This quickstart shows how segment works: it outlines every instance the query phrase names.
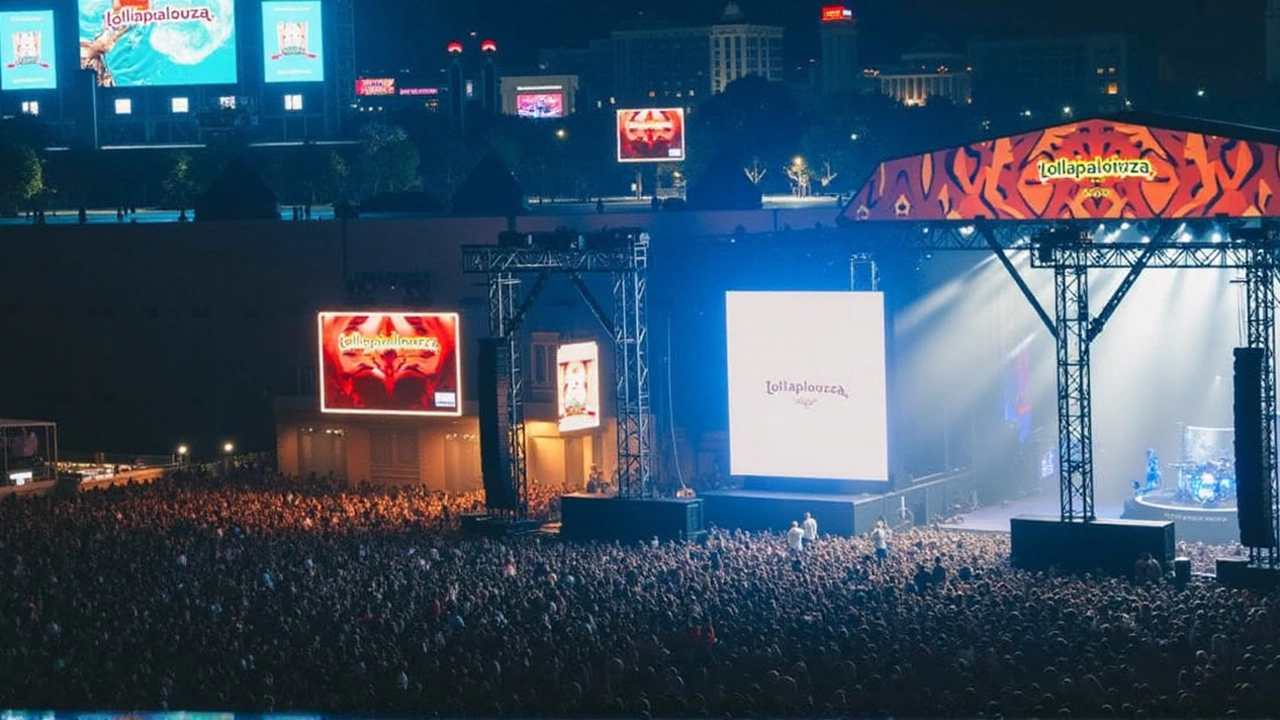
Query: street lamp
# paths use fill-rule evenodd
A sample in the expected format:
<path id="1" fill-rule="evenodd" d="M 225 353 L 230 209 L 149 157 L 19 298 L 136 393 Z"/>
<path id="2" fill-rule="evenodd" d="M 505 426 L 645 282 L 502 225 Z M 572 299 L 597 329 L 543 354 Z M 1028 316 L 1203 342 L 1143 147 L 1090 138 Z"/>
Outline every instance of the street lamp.
<path id="1" fill-rule="evenodd" d="M 185 444 L 179 444 L 176 449 L 177 463 L 181 468 L 186 463 L 186 459 L 189 453 L 189 447 Z"/>
<path id="2" fill-rule="evenodd" d="M 233 453 L 235 447 L 232 442 L 229 441 L 224 443 L 223 448 L 224 453 L 229 454 Z"/>
<path id="3" fill-rule="evenodd" d="M 563 140 L 567 137 L 567 132 L 562 128 L 555 130 L 555 135 L 557 139 Z"/>

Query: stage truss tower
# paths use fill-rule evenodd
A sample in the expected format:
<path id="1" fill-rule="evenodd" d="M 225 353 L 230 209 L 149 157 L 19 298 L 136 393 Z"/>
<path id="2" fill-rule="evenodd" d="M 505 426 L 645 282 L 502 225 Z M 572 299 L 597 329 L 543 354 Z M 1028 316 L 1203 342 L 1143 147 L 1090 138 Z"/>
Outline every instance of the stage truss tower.
<path id="1" fill-rule="evenodd" d="M 491 336 L 500 341 L 498 388 L 480 388 L 481 392 L 499 392 L 505 475 L 518 500 L 518 511 L 498 513 L 523 520 L 529 506 L 522 374 L 521 323 L 551 278 L 560 274 L 568 279 L 613 341 L 616 368 L 617 450 L 619 496 L 644 497 L 656 495 L 652 475 L 652 434 L 650 408 L 647 300 L 648 233 L 635 229 L 622 229 L 582 235 L 562 230 L 551 233 L 504 233 L 498 245 L 463 246 L 463 273 L 487 275 L 489 292 L 489 323 Z M 612 316 L 596 300 L 583 278 L 585 274 L 610 274 L 614 301 Z M 522 276 L 536 276 L 528 292 L 521 297 Z"/>

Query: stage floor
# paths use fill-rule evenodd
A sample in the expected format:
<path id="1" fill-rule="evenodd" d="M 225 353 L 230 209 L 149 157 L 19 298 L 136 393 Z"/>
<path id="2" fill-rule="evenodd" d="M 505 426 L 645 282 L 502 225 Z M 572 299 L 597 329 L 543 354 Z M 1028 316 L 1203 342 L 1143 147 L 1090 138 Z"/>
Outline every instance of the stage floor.
<path id="1" fill-rule="evenodd" d="M 1059 516 L 1061 510 L 1058 496 L 1046 493 L 1041 495 L 1023 499 L 1005 504 L 979 508 L 973 512 L 960 515 L 961 522 L 941 524 L 944 529 L 982 532 L 1010 532 L 1010 518 L 1021 516 Z M 1102 504 L 1095 504 L 1095 511 L 1098 519 L 1120 519 L 1124 510 L 1123 502 L 1112 505 Z"/>

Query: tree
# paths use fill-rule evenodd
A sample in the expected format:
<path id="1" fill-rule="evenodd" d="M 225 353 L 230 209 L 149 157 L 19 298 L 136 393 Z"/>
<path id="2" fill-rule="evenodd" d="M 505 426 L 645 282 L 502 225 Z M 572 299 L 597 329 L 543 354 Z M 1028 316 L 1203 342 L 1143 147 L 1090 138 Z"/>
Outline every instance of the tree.
<path id="1" fill-rule="evenodd" d="M 792 193 L 799 197 L 809 196 L 812 177 L 811 169 L 802 157 L 797 156 L 785 167 L 785 171 L 792 184 Z"/>
<path id="2" fill-rule="evenodd" d="M 190 154 L 183 152 L 173 155 L 170 162 L 170 167 L 161 184 L 164 195 L 164 201 L 167 206 L 175 208 L 186 208 L 192 203 L 199 192 L 199 187 L 193 176 L 193 160 Z"/>
<path id="3" fill-rule="evenodd" d="M 837 177 L 839 173 L 834 171 L 829 158 L 824 158 L 822 162 L 822 168 L 815 174 L 822 188 L 826 190 Z"/>
<path id="4" fill-rule="evenodd" d="M 374 122 L 361 127 L 359 133 L 361 149 L 360 165 L 363 195 L 369 197 L 387 192 L 398 192 L 415 189 L 420 186 L 419 168 L 420 164 L 420 155 L 417 148 L 409 139 L 404 129 L 398 126 Z"/>
<path id="5" fill-rule="evenodd" d="M 800 108 L 784 85 L 756 76 L 747 76 L 730 83 L 725 90 L 706 101 L 690 119 L 690 152 L 707 159 L 712 157 L 736 159 L 740 167 L 745 167 L 751 158 L 759 158 L 763 165 L 776 167 L 786 164 L 799 149 L 807 122 Z M 697 172 L 702 162 L 696 162 L 692 171 Z"/>
<path id="6" fill-rule="evenodd" d="M 13 141 L 0 139 L 0 166 L 6 169 L 0 173 L 0 215 L 14 216 L 44 191 L 43 171 L 39 157 L 30 146 Z"/>

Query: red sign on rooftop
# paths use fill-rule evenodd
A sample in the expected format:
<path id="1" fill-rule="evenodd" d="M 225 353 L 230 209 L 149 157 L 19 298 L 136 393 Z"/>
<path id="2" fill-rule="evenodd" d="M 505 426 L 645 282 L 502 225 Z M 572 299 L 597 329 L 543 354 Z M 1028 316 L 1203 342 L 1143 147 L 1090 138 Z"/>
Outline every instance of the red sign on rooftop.
<path id="1" fill-rule="evenodd" d="M 826 23 L 839 22 L 853 22 L 853 11 L 844 5 L 829 5 L 822 7 L 822 22 Z"/>

